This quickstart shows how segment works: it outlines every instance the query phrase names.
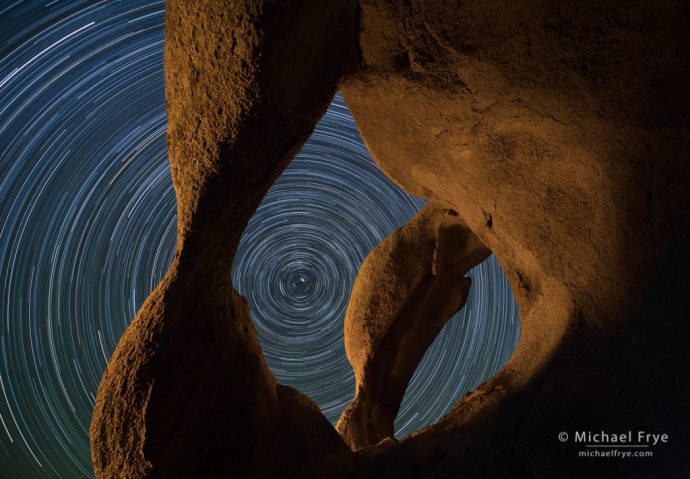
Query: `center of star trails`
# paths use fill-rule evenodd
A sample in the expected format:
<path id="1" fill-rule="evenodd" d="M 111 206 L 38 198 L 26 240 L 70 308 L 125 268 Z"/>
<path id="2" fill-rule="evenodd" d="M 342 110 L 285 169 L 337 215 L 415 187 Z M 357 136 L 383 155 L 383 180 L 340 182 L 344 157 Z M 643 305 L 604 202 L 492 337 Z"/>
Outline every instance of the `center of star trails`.
<path id="1" fill-rule="evenodd" d="M 307 299 L 314 290 L 317 280 L 311 272 L 302 268 L 291 273 L 288 279 L 288 287 L 287 289 L 288 293 L 297 299 Z"/>

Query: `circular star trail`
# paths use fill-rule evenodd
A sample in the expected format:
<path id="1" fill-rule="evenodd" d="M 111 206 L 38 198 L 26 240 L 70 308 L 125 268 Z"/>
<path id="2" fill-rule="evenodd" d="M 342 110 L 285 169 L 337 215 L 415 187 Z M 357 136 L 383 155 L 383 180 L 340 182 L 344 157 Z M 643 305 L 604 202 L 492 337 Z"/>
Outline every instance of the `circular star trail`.
<path id="1" fill-rule="evenodd" d="M 86 2 L 64 1 L 56 2 L 0 2 L 0 384 L 0 477 L 13 478 L 93 477 L 87 434 L 98 383 L 118 340 L 146 297 L 166 272 L 175 248 L 176 215 L 165 141 L 166 123 L 163 78 L 163 2 L 126 1 Z M 337 96 L 307 144 L 269 192 L 245 231 L 233 268 L 233 282 L 250 303 L 252 315 L 267 362 L 279 382 L 299 388 L 317 402 L 333 423 L 354 395 L 354 377 L 343 350 L 343 319 L 350 291 L 361 262 L 375 245 L 414 215 L 423 202 L 400 191 L 372 163 L 343 100 Z M 473 284 L 466 307 L 448 323 L 422 361 L 407 392 L 395 427 L 399 438 L 438 419 L 463 395 L 499 370 L 515 348 L 519 334 L 518 314 L 508 283 L 493 257 L 472 271 Z"/>

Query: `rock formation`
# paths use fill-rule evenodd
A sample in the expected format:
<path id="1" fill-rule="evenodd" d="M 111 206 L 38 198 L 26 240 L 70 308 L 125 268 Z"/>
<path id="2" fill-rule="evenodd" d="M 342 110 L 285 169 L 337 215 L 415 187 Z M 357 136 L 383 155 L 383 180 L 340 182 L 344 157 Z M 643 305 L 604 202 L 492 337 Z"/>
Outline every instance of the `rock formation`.
<path id="1" fill-rule="evenodd" d="M 396 477 L 515 477 L 571 477 L 600 476 L 606 468 L 616 477 L 682 476 L 690 471 L 673 453 L 688 447 L 690 407 L 680 391 L 688 391 L 688 303 L 657 285 L 673 267 L 690 219 L 690 89 L 687 85 L 690 69 L 688 24 L 690 11 L 683 2 L 526 2 L 440 2 L 360 0 L 361 69 L 345 80 L 342 93 L 378 166 L 406 190 L 457 211 L 483 243 L 491 249 L 509 278 L 520 310 L 523 335 L 507 367 L 463 400 L 444 419 L 400 443 L 362 452 L 360 461 L 373 476 L 398 464 Z M 638 428 L 667 432 L 676 442 L 642 461 L 599 462 L 578 456 L 579 446 L 558 441 L 558 433 L 580 430 L 634 430 Z M 676 295 L 688 296 L 688 282 L 673 274 Z"/>
<path id="2" fill-rule="evenodd" d="M 178 205 L 178 245 L 172 268 L 122 338 L 100 385 L 91 431 L 94 464 L 97 477 L 420 477 L 579 477 L 609 473 L 618 477 L 687 477 L 690 370 L 690 296 L 688 289 L 690 202 L 690 104 L 689 9 L 684 1 L 464 2 L 409 0 L 314 1 L 172 1 L 166 4 L 166 89 L 169 117 L 169 152 Z M 499 374 L 467 396 L 442 420 L 398 443 L 390 441 L 352 453 L 311 402 L 292 389 L 278 386 L 264 364 L 245 305 L 229 283 L 231 261 L 243 229 L 267 189 L 306 139 L 339 83 L 370 151 L 383 171 L 408 191 L 458 213 L 481 242 L 493 251 L 509 278 L 521 311 L 522 337 L 513 358 Z M 578 457 L 579 446 L 558 441 L 559 432 L 640 430 L 669 434 L 670 444 L 654 448 L 654 458 L 614 460 Z"/>
<path id="3" fill-rule="evenodd" d="M 168 134 L 170 160 L 178 207 L 177 253 L 166 277 L 145 303 L 119 343 L 100 384 L 90 432 L 95 473 L 98 478 L 127 477 L 299 477 L 356 476 L 352 454 L 312 401 L 297 391 L 278 385 L 264 363 L 246 303 L 230 285 L 231 264 L 243 229 L 269 187 L 308 137 L 333 97 L 338 80 L 353 65 L 356 6 L 354 2 L 281 1 L 279 6 L 267 1 L 194 1 L 168 1 L 166 7 L 165 78 L 169 125 Z"/>
<path id="4" fill-rule="evenodd" d="M 351 449 L 359 449 L 379 443 L 383 439 L 393 437 L 395 420 L 406 388 L 420 360 L 446 322 L 466 303 L 471 281 L 464 276 L 468 270 L 484 260 L 490 253 L 455 215 L 443 209 L 424 207 L 412 220 L 388 237 L 369 254 L 362 265 L 352 291 L 345 319 L 345 348 L 357 380 L 355 398 L 340 418 L 337 429 Z"/>

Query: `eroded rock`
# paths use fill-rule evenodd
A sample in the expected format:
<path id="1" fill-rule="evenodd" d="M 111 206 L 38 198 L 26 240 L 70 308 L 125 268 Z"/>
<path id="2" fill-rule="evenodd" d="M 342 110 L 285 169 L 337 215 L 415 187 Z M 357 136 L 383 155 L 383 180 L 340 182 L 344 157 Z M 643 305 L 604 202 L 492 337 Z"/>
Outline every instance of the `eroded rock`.
<path id="1" fill-rule="evenodd" d="M 148 298 L 119 343 L 99 386 L 90 432 L 95 475 L 100 478 L 179 477 L 326 477 L 335 471 L 342 477 L 357 475 L 351 452 L 312 402 L 295 390 L 277 385 L 265 364 L 245 302 L 230 285 L 231 263 L 244 228 L 270 186 L 305 141 L 330 102 L 340 77 L 354 63 L 355 2 L 183 1 L 166 1 L 165 63 L 169 154 L 178 207 L 177 253 L 164 280 Z"/>
<path id="2" fill-rule="evenodd" d="M 590 429 L 628 430 L 642 424 L 676 435 L 678 452 L 690 439 L 668 412 L 690 420 L 690 411 L 671 390 L 689 389 L 686 345 L 688 305 L 653 286 L 674 264 L 690 220 L 690 131 L 690 89 L 686 87 L 690 69 L 687 4 L 680 1 L 619 2 L 586 0 L 581 2 L 360 0 L 361 70 L 348 77 L 341 90 L 371 154 L 384 172 L 407 191 L 457 211 L 484 244 L 491 249 L 507 275 L 520 309 L 522 337 L 510 361 L 498 375 L 464 398 L 449 415 L 403 442 L 360 453 L 360 461 L 374 477 L 386 477 L 395 466 L 399 477 L 555 477 L 582 477 L 604 473 L 601 464 L 579 459 L 575 445 L 557 441 L 558 432 Z M 644 468 L 625 460 L 607 466 L 613 476 L 636 477 L 689 475 L 688 466 L 658 450 Z M 668 403 L 655 400 L 652 391 L 666 391 Z M 676 282 L 677 296 L 687 289 L 687 283 Z M 656 314 L 638 312 L 652 305 L 659 308 Z M 681 367 L 672 371 L 660 364 L 667 362 Z"/>
<path id="3" fill-rule="evenodd" d="M 166 3 L 166 93 L 168 102 L 170 159 L 178 204 L 178 244 L 173 266 L 120 341 L 99 388 L 91 431 L 96 477 L 342 477 L 363 472 L 368 478 L 457 477 L 688 477 L 690 403 L 682 392 L 690 390 L 687 274 L 690 213 L 690 133 L 688 6 L 683 1 L 475 2 L 379 0 L 298 2 L 173 0 Z M 523 335 L 512 360 L 498 375 L 468 395 L 442 421 L 400 442 L 387 441 L 358 452 L 356 465 L 348 448 L 303 395 L 277 386 L 265 366 L 245 305 L 229 284 L 231 262 L 243 228 L 266 191 L 309 134 L 344 74 L 343 94 L 378 165 L 408 191 L 459 213 L 481 242 L 490 248 L 507 274 L 520 307 Z M 650 428 L 670 435 L 672 444 L 639 461 L 604 462 L 578 458 L 576 449 L 557 440 L 560 431 L 591 430 L 625 431 L 632 428 Z M 382 415 L 365 415 L 364 424 L 388 422 L 392 407 Z M 363 355 L 352 362 L 366 376 L 366 364 L 379 364 Z M 360 62 L 354 69 L 358 21 Z M 397 282 L 417 273 L 401 271 Z M 393 365 L 400 346 L 390 350 Z"/>
<path id="4" fill-rule="evenodd" d="M 340 418 L 337 429 L 351 448 L 358 449 L 373 445 L 394 435 L 394 421 L 407 386 L 422 356 L 451 316 L 465 305 L 471 281 L 464 275 L 491 253 L 455 214 L 448 211 L 426 206 L 412 220 L 389 236 L 367 256 L 362 265 L 353 288 L 345 319 L 345 350 L 357 378 L 355 399 Z"/>

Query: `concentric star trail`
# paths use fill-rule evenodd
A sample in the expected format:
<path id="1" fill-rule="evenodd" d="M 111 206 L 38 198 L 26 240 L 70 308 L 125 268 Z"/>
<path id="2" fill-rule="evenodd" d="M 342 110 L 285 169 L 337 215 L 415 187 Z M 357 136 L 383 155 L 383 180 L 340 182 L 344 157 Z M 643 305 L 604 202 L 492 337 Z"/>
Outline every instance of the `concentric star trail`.
<path id="1" fill-rule="evenodd" d="M 166 272 L 174 253 L 176 228 L 175 201 L 167 158 L 165 105 L 163 81 L 163 1 L 42 2 L 0 2 L 0 370 L 0 478 L 93 477 L 87 435 L 97 385 L 118 340 L 146 297 Z M 317 402 L 333 423 L 354 396 L 354 377 L 343 349 L 343 316 L 359 265 L 374 246 L 413 216 L 423 203 L 400 190 L 373 165 L 343 100 L 338 95 L 307 144 L 270 191 L 245 231 L 233 268 L 233 283 L 248 300 L 267 362 L 279 382 L 299 388 Z M 413 379 L 395 424 L 399 438 L 439 418 L 464 394 L 501 369 L 516 346 L 520 329 L 517 309 L 507 281 L 493 257 L 472 271 L 473 284 L 466 308 L 448 323 L 424 358 Z"/>

